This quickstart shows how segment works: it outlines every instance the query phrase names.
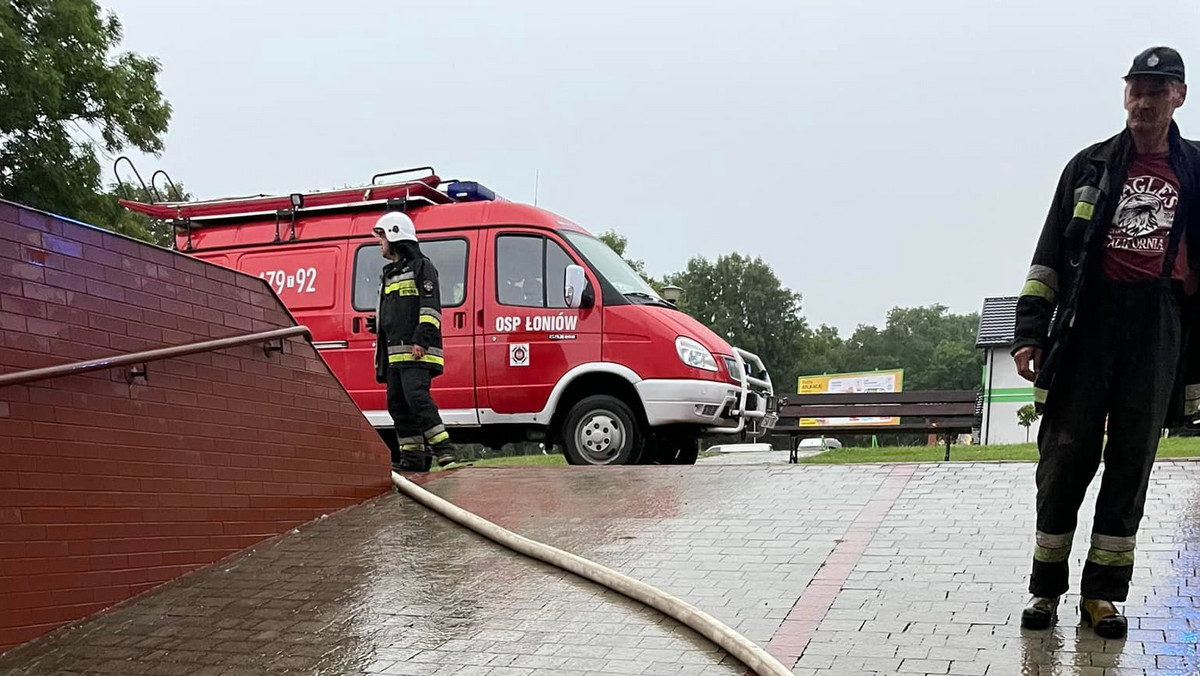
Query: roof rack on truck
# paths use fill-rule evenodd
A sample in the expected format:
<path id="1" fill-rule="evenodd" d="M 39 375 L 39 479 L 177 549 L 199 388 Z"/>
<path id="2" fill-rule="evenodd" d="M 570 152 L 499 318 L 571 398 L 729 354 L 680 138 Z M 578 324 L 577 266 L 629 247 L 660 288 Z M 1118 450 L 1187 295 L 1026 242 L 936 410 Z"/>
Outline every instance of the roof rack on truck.
<path id="1" fill-rule="evenodd" d="M 407 210 L 425 206 L 476 201 L 494 201 L 499 199 L 493 191 L 473 181 L 443 181 L 432 167 L 418 167 L 375 174 L 367 186 L 285 195 L 262 195 L 189 202 L 143 202 L 120 200 L 121 205 L 137 213 L 173 223 L 177 232 L 187 232 L 186 250 L 191 250 L 191 231 L 207 224 L 274 218 L 276 223 L 276 242 L 285 241 L 280 229 L 285 222 L 289 228 L 288 240 L 295 239 L 296 218 L 301 214 L 370 209 Z M 380 181 L 412 174 L 423 174 L 402 180 Z M 150 197 L 157 198 L 156 190 Z"/>
<path id="2" fill-rule="evenodd" d="M 148 185 L 143 179 L 130 158 L 126 156 L 120 156 L 114 161 L 113 170 L 119 189 L 133 186 L 132 182 L 122 179 L 120 169 L 123 161 L 133 173 L 144 194 L 154 203 L 164 201 L 161 194 L 165 193 L 170 197 L 172 193 L 166 189 L 174 190 L 175 201 L 183 202 L 182 192 L 164 169 L 159 169 L 154 172 Z M 159 191 L 157 183 L 160 176 L 164 178 L 165 184 L 162 192 Z"/>

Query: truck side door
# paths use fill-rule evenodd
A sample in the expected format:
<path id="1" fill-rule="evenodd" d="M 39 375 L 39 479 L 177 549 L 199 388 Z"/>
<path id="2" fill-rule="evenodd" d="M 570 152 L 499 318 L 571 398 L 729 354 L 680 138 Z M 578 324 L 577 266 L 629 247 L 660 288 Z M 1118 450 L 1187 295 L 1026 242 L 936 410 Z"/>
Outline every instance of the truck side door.
<path id="1" fill-rule="evenodd" d="M 576 309 L 568 308 L 564 295 L 565 270 L 568 265 L 582 265 L 556 235 L 530 229 L 505 228 L 489 230 L 489 265 L 483 281 L 483 351 L 486 364 L 486 394 L 479 404 L 499 414 L 530 414 L 540 412 L 545 406 L 554 387 L 568 370 L 580 364 L 597 361 L 601 358 L 601 309 L 598 297 L 591 307 Z"/>
<path id="2" fill-rule="evenodd" d="M 444 373 L 433 380 L 431 391 L 446 423 L 452 425 L 478 425 L 476 405 L 474 330 L 475 286 L 473 282 L 477 232 L 467 232 L 421 237 L 420 248 L 438 270 L 442 309 L 441 329 L 445 362 Z M 352 288 L 345 326 L 349 341 L 351 367 L 343 381 L 355 401 L 376 426 L 390 426 L 390 419 L 386 414 L 386 387 L 375 382 L 375 335 L 367 330 L 367 322 L 376 312 L 381 271 L 385 263 L 377 239 L 353 241 L 351 249 L 353 253 Z"/>

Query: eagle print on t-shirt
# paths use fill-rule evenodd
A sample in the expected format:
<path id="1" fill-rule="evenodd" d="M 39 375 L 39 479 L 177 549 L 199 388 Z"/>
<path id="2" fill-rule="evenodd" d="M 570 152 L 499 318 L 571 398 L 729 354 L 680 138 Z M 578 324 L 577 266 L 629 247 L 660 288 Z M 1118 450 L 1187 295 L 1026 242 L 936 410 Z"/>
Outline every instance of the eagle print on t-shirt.
<path id="1" fill-rule="evenodd" d="M 1132 163 L 1105 241 L 1106 252 L 1104 266 L 1106 277 L 1120 281 L 1134 281 L 1157 278 L 1161 274 L 1170 233 L 1179 199 L 1178 181 L 1167 160 L 1167 155 L 1138 156 Z"/>

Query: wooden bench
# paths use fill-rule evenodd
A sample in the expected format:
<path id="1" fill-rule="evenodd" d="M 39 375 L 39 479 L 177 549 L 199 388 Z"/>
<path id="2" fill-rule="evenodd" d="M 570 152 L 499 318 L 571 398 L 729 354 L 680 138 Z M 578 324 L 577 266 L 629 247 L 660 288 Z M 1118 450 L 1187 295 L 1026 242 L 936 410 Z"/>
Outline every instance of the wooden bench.
<path id="1" fill-rule="evenodd" d="M 950 459 L 950 446 L 957 435 L 971 432 L 980 425 L 978 393 L 971 390 L 954 391 L 920 391 L 893 393 L 853 393 L 786 395 L 786 403 L 781 407 L 775 433 L 789 434 L 792 438 L 790 463 L 797 462 L 798 442 L 801 436 L 834 435 L 920 433 L 934 433 L 946 439 L 945 461 Z M 830 418 L 863 418 L 868 417 L 897 417 L 901 423 L 892 425 L 866 424 L 818 425 L 799 425 L 801 419 Z"/>

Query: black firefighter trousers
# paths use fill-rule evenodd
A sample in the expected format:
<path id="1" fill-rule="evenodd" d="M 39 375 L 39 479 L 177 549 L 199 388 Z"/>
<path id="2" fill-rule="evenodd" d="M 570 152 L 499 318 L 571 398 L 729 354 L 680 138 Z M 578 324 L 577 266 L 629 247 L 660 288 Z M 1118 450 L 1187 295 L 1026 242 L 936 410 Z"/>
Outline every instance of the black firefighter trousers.
<path id="1" fill-rule="evenodd" d="M 1030 591 L 1034 596 L 1055 597 L 1068 591 L 1068 563 L 1078 512 L 1103 455 L 1105 465 L 1095 511 L 1090 547 L 1080 583 L 1083 598 L 1125 602 L 1132 576 L 1136 535 L 1143 513 L 1149 479 L 1171 398 L 1180 358 L 1182 295 L 1169 279 L 1132 283 L 1097 281 L 1089 301 L 1080 308 L 1069 346 L 1048 396 L 1038 439 L 1040 460 L 1037 469 L 1037 532 Z M 1104 445 L 1106 417 L 1108 440 Z"/>
<path id="2" fill-rule="evenodd" d="M 425 448 L 447 443 L 449 438 L 430 392 L 432 373 L 429 369 L 418 365 L 390 365 L 387 370 L 387 404 L 389 415 L 393 420 L 398 443 L 399 455 L 392 458 L 393 467 L 407 471 L 428 471 L 432 463 L 432 456 Z"/>

